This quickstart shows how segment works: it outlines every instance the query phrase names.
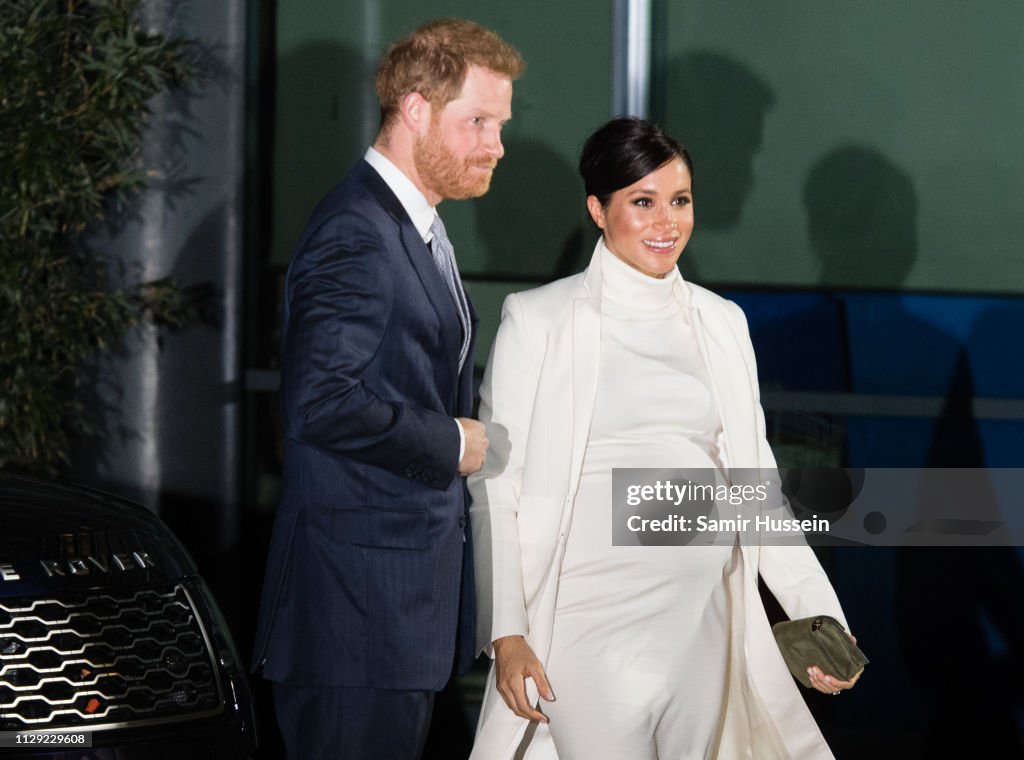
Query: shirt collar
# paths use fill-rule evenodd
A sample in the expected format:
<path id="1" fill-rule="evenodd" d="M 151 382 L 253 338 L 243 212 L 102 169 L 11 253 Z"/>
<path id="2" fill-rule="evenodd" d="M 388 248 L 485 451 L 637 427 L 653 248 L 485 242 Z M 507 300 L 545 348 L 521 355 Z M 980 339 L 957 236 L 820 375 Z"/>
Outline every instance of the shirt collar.
<path id="1" fill-rule="evenodd" d="M 430 228 L 436 213 L 435 208 L 429 205 L 425 197 L 407 176 L 390 160 L 371 146 L 366 151 L 364 159 L 381 177 L 395 195 L 412 221 L 415 228 L 425 242 L 429 242 L 432 238 Z"/>

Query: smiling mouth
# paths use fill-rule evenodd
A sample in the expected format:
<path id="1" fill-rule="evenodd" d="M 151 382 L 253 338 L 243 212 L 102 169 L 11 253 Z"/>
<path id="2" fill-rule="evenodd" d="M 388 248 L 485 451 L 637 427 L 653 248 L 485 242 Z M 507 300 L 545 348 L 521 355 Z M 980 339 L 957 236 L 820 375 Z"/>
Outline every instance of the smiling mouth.
<path id="1" fill-rule="evenodd" d="M 667 240 L 669 241 L 645 240 L 642 240 L 643 244 L 650 249 L 659 252 L 667 252 L 673 249 L 677 243 L 677 239 Z"/>

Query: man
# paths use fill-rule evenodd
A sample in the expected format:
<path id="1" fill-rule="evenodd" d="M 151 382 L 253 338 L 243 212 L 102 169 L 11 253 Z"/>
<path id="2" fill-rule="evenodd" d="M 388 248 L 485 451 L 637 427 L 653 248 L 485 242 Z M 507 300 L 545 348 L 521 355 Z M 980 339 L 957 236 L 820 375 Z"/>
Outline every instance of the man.
<path id="1" fill-rule="evenodd" d="M 488 443 L 481 423 L 471 419 L 474 311 L 461 286 L 449 242 L 434 208 L 443 199 L 471 198 L 484 194 L 503 149 L 499 131 L 511 115 L 512 84 L 524 66 L 518 52 L 496 34 L 467 20 L 431 21 L 391 47 L 378 66 L 376 84 L 382 115 L 380 133 L 361 163 L 318 205 L 299 242 L 287 276 L 284 296 L 282 398 L 285 432 L 285 488 L 271 543 L 255 651 L 256 664 L 272 682 L 278 720 L 290 758 L 417 758 L 421 754 L 434 698 L 452 673 L 458 626 L 461 662 L 472 661 L 473 589 L 464 477 L 481 467 Z"/>

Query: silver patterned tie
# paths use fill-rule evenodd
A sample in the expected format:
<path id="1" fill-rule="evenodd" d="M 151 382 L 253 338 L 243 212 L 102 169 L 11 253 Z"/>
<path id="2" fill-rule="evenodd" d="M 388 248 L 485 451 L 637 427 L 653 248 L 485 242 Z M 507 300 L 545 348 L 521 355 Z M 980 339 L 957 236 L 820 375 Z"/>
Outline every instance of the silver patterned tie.
<path id="1" fill-rule="evenodd" d="M 453 248 L 440 217 L 436 214 L 430 228 L 433 235 L 431 246 L 432 254 L 436 264 L 446 283 L 457 309 L 462 330 L 462 342 L 459 353 L 459 371 L 461 372 L 468 353 L 470 338 L 470 318 L 468 304 L 455 261 Z"/>

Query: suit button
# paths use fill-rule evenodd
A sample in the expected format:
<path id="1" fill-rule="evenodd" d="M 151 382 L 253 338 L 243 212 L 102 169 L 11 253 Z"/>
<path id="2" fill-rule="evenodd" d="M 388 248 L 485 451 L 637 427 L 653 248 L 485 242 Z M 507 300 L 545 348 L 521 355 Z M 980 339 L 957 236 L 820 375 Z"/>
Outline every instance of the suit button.
<path id="1" fill-rule="evenodd" d="M 467 519 L 465 515 L 464 515 L 459 518 L 459 525 L 460 529 L 465 528 L 465 527 L 467 523 Z"/>

